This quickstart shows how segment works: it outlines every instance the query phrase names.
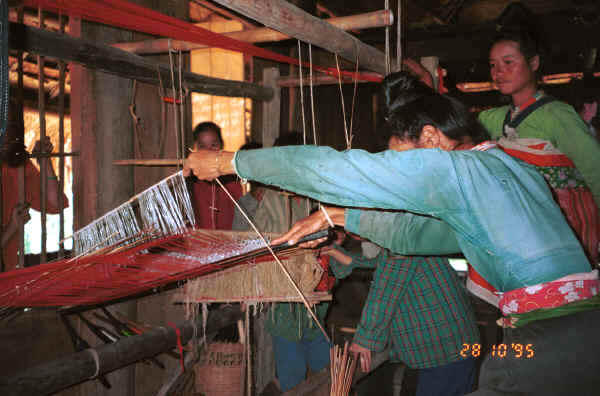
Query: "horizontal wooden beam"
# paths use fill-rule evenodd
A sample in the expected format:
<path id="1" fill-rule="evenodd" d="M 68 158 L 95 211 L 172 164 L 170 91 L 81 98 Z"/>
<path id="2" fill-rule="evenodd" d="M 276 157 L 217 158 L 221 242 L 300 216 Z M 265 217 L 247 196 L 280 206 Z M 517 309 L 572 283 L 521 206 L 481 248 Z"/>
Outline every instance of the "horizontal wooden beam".
<path id="1" fill-rule="evenodd" d="M 150 84 L 159 85 L 161 78 L 163 85 L 167 88 L 171 88 L 171 72 L 168 66 L 122 50 L 65 35 L 38 29 L 20 24 L 10 23 L 9 46 L 10 48 L 81 64 L 85 67 Z M 246 97 L 258 100 L 269 100 L 273 95 L 272 89 L 246 82 L 221 79 L 209 77 L 186 71 L 182 73 L 185 87 L 191 91 L 227 97 Z"/>
<path id="2" fill-rule="evenodd" d="M 178 51 L 188 51 L 196 49 L 206 48 L 206 45 L 178 40 L 161 39 L 134 42 L 120 43 L 114 44 L 111 46 L 124 50 L 138 54 L 150 54 L 167 53 L 170 49 Z M 388 26 L 393 23 L 393 14 L 388 10 L 381 10 L 368 13 L 344 17 L 327 19 L 326 22 L 340 29 L 345 30 L 364 29 Z M 269 28 L 256 28 L 254 29 L 224 33 L 225 36 L 241 41 L 253 43 L 282 41 L 290 38 L 290 36 Z"/>
<path id="3" fill-rule="evenodd" d="M 362 42 L 357 38 L 346 32 L 320 19 L 315 17 L 284 0 L 213 0 L 218 3 L 262 23 L 266 26 L 303 41 L 323 48 L 352 62 L 358 63 L 361 68 L 370 70 L 385 75 L 385 56 L 383 52 Z"/>
<path id="4" fill-rule="evenodd" d="M 312 86 L 322 85 L 326 85 L 339 84 L 339 80 L 337 77 L 325 75 L 317 75 L 313 77 Z M 285 76 L 277 80 L 277 85 L 280 87 L 300 87 L 300 78 L 297 76 Z M 303 86 L 306 87 L 310 85 L 311 83 L 310 77 L 303 76 L 302 81 Z M 354 83 L 355 81 L 350 78 L 344 77 L 341 82 L 344 84 Z M 370 82 L 372 81 L 366 81 L 358 80 L 358 83 Z M 368 75 L 369 73 L 362 72 L 361 75 Z"/>
<path id="5" fill-rule="evenodd" d="M 0 377 L 0 392 L 3 396 L 22 395 L 50 395 L 66 388 L 91 379 L 95 376 L 105 374 L 139 361 L 150 358 L 173 349 L 177 347 L 178 337 L 182 344 L 186 344 L 193 336 L 196 328 L 202 328 L 201 319 L 196 323 L 189 321 L 178 324 L 179 336 L 172 327 L 161 327 L 138 335 L 126 337 L 116 342 L 89 349 L 28 369 L 9 377 Z M 238 305 L 225 307 L 211 311 L 208 318 L 206 329 L 207 334 L 213 333 L 225 326 L 235 323 L 244 316 Z"/>

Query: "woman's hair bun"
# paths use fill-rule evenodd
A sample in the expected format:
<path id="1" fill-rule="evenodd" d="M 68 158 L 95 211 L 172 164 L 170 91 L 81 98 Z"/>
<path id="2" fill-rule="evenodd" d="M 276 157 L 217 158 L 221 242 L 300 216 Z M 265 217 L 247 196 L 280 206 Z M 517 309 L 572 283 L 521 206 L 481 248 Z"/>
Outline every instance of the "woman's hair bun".
<path id="1" fill-rule="evenodd" d="M 384 98 L 385 113 L 389 116 L 392 112 L 405 105 L 415 100 L 428 95 L 435 94 L 434 90 L 426 85 L 410 72 L 404 71 L 389 74 L 382 82 L 382 91 Z"/>

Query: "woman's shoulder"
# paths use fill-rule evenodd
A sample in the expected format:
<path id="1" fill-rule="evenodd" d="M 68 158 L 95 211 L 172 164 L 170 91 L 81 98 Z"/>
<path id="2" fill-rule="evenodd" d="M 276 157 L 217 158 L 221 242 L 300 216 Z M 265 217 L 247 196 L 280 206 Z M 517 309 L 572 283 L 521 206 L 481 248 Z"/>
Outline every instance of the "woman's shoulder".
<path id="1" fill-rule="evenodd" d="M 480 112 L 478 116 L 479 121 L 493 137 L 502 132 L 502 128 L 506 114 L 509 109 L 509 105 L 497 107 Z"/>

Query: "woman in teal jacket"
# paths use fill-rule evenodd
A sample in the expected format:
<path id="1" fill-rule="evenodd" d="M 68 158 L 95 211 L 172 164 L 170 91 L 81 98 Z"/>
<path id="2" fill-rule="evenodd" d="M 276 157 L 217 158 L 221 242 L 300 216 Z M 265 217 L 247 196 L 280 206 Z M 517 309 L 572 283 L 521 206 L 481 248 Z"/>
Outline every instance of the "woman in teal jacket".
<path id="1" fill-rule="evenodd" d="M 544 179 L 534 168 L 485 143 L 466 150 L 470 142 L 463 141 L 464 132 L 460 127 L 470 123 L 468 112 L 446 96 L 431 94 L 420 96 L 393 113 L 389 123 L 391 128 L 417 149 L 403 152 L 388 151 L 374 155 L 357 149 L 340 152 L 324 147 L 286 147 L 230 153 L 196 152 L 189 157 L 185 170 L 203 179 L 211 179 L 224 174 L 237 173 L 240 177 L 278 186 L 321 201 L 341 206 L 402 210 L 435 217 L 447 224 L 452 231 L 462 252 L 479 273 L 502 294 L 501 308 L 510 319 L 506 324 L 504 347 L 515 348 L 500 355 L 488 355 L 480 373 L 480 388 L 474 395 L 521 394 L 536 395 L 595 394 L 598 384 L 594 371 L 600 370 L 600 341 L 596 333 L 600 325 L 600 316 L 595 297 L 600 289 L 597 274 L 591 273 L 585 254 L 554 200 Z M 511 328 L 513 316 L 538 310 L 553 312 L 555 317 L 536 320 L 520 327 Z M 311 230 L 299 225 L 283 237 L 294 241 L 298 235 Z M 525 346 L 536 353 L 523 355 L 522 351 Z"/>

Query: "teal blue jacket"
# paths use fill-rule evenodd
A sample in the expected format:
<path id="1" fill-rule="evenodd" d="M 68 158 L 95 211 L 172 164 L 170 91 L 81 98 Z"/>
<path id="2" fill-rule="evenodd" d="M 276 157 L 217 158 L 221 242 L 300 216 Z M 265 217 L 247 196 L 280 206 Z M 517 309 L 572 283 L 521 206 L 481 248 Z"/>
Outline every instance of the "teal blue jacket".
<path id="1" fill-rule="evenodd" d="M 533 167 L 507 155 L 499 149 L 484 151 L 445 151 L 434 149 L 425 149 L 402 152 L 387 151 L 375 154 L 360 150 L 336 151 L 326 147 L 304 146 L 291 146 L 237 152 L 232 162 L 239 177 L 274 185 L 330 204 L 352 207 L 404 210 L 437 218 L 445 222 L 455 235 L 460 249 L 473 267 L 500 292 L 554 280 L 569 274 L 590 271 L 590 266 L 582 249 L 555 202 L 543 178 Z M 387 232 L 387 227 L 381 227 L 382 232 Z"/>

